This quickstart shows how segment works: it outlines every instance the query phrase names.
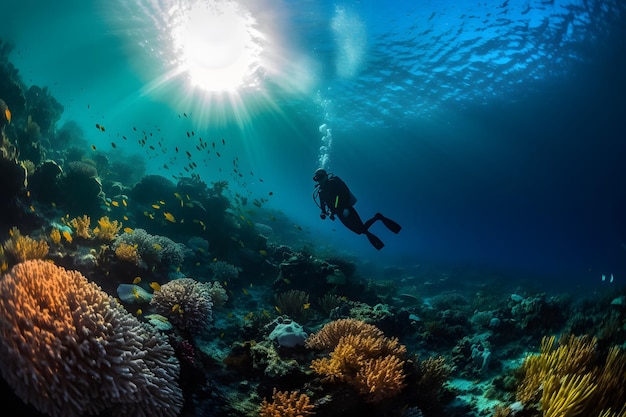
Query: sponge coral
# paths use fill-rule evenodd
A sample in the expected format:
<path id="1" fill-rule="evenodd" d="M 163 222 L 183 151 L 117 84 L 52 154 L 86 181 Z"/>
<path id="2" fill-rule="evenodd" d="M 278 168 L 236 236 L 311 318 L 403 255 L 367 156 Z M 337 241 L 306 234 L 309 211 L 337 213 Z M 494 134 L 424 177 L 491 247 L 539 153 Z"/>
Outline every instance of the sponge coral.
<path id="1" fill-rule="evenodd" d="M 172 348 L 165 337 L 124 310 L 117 301 L 76 271 L 70 271 L 41 260 L 30 260 L 15 266 L 0 280 L 0 355 L 3 359 L 0 363 L 0 373 L 21 399 L 48 415 L 70 417 L 100 413 L 109 409 L 112 416 L 150 416 L 167 417 L 176 416 L 182 408 L 182 393 L 178 384 L 179 365 Z"/>

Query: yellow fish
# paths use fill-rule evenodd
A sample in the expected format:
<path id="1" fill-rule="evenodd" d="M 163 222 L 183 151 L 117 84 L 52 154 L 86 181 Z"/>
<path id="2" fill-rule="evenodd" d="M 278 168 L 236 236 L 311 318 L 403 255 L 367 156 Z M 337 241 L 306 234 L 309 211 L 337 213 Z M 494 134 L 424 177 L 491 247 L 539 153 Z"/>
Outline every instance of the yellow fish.
<path id="1" fill-rule="evenodd" d="M 71 234 L 67 231 L 63 231 L 62 234 L 62 235 L 67 242 L 70 243 L 72 242 L 72 238 Z"/>
<path id="2" fill-rule="evenodd" d="M 171 213 L 167 212 L 163 212 L 163 214 L 166 220 L 170 222 L 174 223 L 176 222 L 175 218 Z"/>
<path id="3" fill-rule="evenodd" d="M 158 250 L 162 250 L 162 246 L 160 244 L 156 243 L 154 243 L 153 246 L 154 249 Z"/>
<path id="4" fill-rule="evenodd" d="M 155 291 L 160 291 L 161 289 L 161 287 L 159 283 L 153 281 L 148 285 Z"/>
<path id="5" fill-rule="evenodd" d="M 126 208 L 127 206 L 127 202 L 124 198 L 122 201 L 122 203 Z"/>
<path id="6" fill-rule="evenodd" d="M 11 121 L 11 113 L 9 109 L 7 109 L 9 108 L 5 109 L 5 116 L 8 122 L 10 123 Z"/>
<path id="7" fill-rule="evenodd" d="M 307 303 L 303 304 L 303 309 L 305 310 L 310 308 L 310 303 Z"/>
<path id="8" fill-rule="evenodd" d="M 129 220 L 128 216 L 124 215 L 123 218 L 126 222 L 127 221 Z M 130 229 L 129 227 L 128 229 Z"/>
<path id="9" fill-rule="evenodd" d="M 141 282 L 141 277 L 138 276 L 134 278 L 133 283 L 134 284 L 139 284 L 137 283 Z"/>
<path id="10" fill-rule="evenodd" d="M 263 256 L 267 256 L 267 251 L 262 249 L 258 251 L 260 252 L 259 253 Z"/>
<path id="11" fill-rule="evenodd" d="M 142 309 L 138 309 L 136 312 L 137 315 L 142 315 Z"/>
<path id="12" fill-rule="evenodd" d="M 281 310 L 278 306 L 274 306 L 275 309 L 279 314 L 283 312 Z"/>
<path id="13" fill-rule="evenodd" d="M 133 233 L 133 229 L 129 227 L 125 227 L 123 230 L 125 231 L 123 232 L 129 233 L 127 234 Z"/>
<path id="14" fill-rule="evenodd" d="M 154 204 L 151 206 L 155 209 L 159 209 L 161 207 L 159 205 L 155 204 Z"/>
<path id="15" fill-rule="evenodd" d="M 242 288 L 242 291 L 244 295 L 248 295 L 248 292 L 246 288 Z"/>
<path id="16" fill-rule="evenodd" d="M 111 205 L 113 205 L 115 207 L 119 207 L 119 202 L 115 201 L 111 201 Z"/>

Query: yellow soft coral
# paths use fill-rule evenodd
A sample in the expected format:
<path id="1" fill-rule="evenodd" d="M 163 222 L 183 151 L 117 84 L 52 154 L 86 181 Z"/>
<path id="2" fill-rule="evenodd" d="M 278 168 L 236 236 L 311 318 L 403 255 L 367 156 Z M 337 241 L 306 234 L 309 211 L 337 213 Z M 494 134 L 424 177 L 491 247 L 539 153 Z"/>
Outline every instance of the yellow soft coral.
<path id="1" fill-rule="evenodd" d="M 98 227 L 94 228 L 93 232 L 96 238 L 106 241 L 111 241 L 115 239 L 122 227 L 122 223 L 121 223 L 116 220 L 111 221 L 107 216 L 102 216 L 98 221 Z"/>
<path id="2" fill-rule="evenodd" d="M 52 242 L 57 245 L 60 244 L 61 240 L 61 233 L 59 229 L 57 228 L 53 228 L 50 232 L 49 236 Z"/>
<path id="3" fill-rule="evenodd" d="M 137 264 L 139 260 L 138 249 L 138 244 L 132 245 L 122 242 L 115 248 L 115 249 L 115 253 L 118 259 L 126 261 L 132 263 Z"/>
<path id="4" fill-rule="evenodd" d="M 74 230 L 76 236 L 86 239 L 92 239 L 92 234 L 90 228 L 90 217 L 86 215 L 82 215 L 84 216 L 74 218 L 74 219 L 70 220 L 69 224 Z"/>
<path id="5" fill-rule="evenodd" d="M 46 241 L 33 239 L 27 236 L 23 236 L 17 228 L 13 227 L 10 232 L 10 238 L 4 242 L 4 250 L 18 263 L 28 260 L 35 259 L 43 259 L 48 253 L 49 247 Z"/>
<path id="6" fill-rule="evenodd" d="M 626 390 L 623 386 L 623 378 L 626 373 L 626 354 L 622 348 L 611 347 L 605 357 L 597 351 L 597 338 L 586 336 L 575 337 L 571 336 L 558 341 L 558 347 L 555 337 L 545 337 L 542 341 L 539 355 L 527 356 L 521 368 L 523 379 L 517 388 L 517 399 L 523 403 L 526 408 L 532 408 L 538 405 L 543 417 L 571 417 L 579 415 L 593 417 L 612 415 L 610 410 L 620 410 L 617 415 L 622 416 L 626 411 Z"/>
<path id="7" fill-rule="evenodd" d="M 274 387 L 272 399 L 272 402 L 268 402 L 265 398 L 262 402 L 259 411 L 260 417 L 302 417 L 315 414 L 313 411 L 314 407 L 310 402 L 310 398 L 305 394 L 298 394 L 298 392 L 284 392 L 278 391 Z"/>

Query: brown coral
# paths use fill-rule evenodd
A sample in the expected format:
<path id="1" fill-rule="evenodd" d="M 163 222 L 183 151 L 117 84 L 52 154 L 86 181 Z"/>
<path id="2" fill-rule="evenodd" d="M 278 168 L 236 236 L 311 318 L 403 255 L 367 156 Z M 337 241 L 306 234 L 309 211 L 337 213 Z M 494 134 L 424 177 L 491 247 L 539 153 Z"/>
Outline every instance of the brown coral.
<path id="1" fill-rule="evenodd" d="M 120 306 L 118 302 L 76 271 L 69 271 L 42 260 L 30 260 L 14 266 L 0 281 L 0 354 L 3 359 L 0 363 L 0 373 L 21 399 L 52 417 L 76 417 L 89 414 L 96 415 L 110 408 L 112 416 L 152 416 L 173 417 L 182 409 L 182 392 L 178 385 L 179 364 L 166 337 L 140 322 Z"/>
<path id="2" fill-rule="evenodd" d="M 310 402 L 310 398 L 305 394 L 298 394 L 298 392 L 286 392 L 278 391 L 274 387 L 272 398 L 272 402 L 268 402 L 265 398 L 262 402 L 259 411 L 260 417 L 302 417 L 316 414 L 312 411 L 314 407 Z"/>

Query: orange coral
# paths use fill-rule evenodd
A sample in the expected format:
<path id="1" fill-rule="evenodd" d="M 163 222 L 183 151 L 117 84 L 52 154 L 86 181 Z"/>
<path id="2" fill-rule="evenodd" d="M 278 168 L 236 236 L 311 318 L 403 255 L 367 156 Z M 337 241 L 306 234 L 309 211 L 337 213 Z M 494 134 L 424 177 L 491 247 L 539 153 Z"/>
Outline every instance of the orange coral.
<path id="1" fill-rule="evenodd" d="M 138 244 L 132 245 L 128 244 L 124 242 L 120 242 L 120 243 L 115 249 L 115 253 L 118 258 L 125 261 L 137 264 L 139 260 L 138 248 Z"/>
<path id="2" fill-rule="evenodd" d="M 24 402 L 31 404 L 38 410 L 53 417 L 76 417 L 86 415 L 98 415 L 108 409 L 112 417 L 135 416 L 176 417 L 182 408 L 182 391 L 178 385 L 179 364 L 167 337 L 140 322 L 111 297 L 76 271 L 70 271 L 43 260 L 29 260 L 14 266 L 0 281 L 0 351 L 3 359 L 0 363 L 0 374 Z"/>
<path id="3" fill-rule="evenodd" d="M 361 394 L 365 394 L 368 402 L 377 403 L 383 399 L 392 397 L 398 394 L 405 387 L 403 367 L 404 363 L 398 356 L 389 355 L 384 357 L 367 360 L 359 370 L 351 383 L 356 387 Z"/>
<path id="4" fill-rule="evenodd" d="M 90 228 L 90 217 L 86 215 L 82 215 L 84 216 L 74 218 L 74 219 L 70 220 L 69 225 L 74 229 L 76 236 L 86 239 L 92 239 L 92 234 Z"/>
<path id="5" fill-rule="evenodd" d="M 111 221 L 107 216 L 102 216 L 98 221 L 98 227 L 94 228 L 93 232 L 96 238 L 106 241 L 111 241 L 115 239 L 122 227 L 122 223 L 121 223 L 116 220 Z"/>
<path id="6" fill-rule="evenodd" d="M 278 391 L 274 387 L 272 398 L 272 402 L 269 402 L 264 398 L 260 406 L 259 413 L 261 417 L 302 417 L 315 414 L 313 411 L 314 407 L 310 402 L 309 396 L 305 394 L 298 395 L 298 392 L 282 392 Z"/>
<path id="7" fill-rule="evenodd" d="M 367 401 L 375 403 L 398 394 L 404 387 L 404 362 L 403 358 L 406 353 L 406 347 L 400 344 L 396 338 L 387 338 L 380 329 L 370 324 L 351 319 L 342 319 L 327 324 L 317 334 L 311 335 L 307 341 L 307 347 L 320 346 L 333 348 L 329 358 L 321 358 L 312 361 L 311 366 L 314 372 L 324 376 L 325 381 L 343 381 L 353 386 L 361 393 L 366 395 Z"/>
<path id="8" fill-rule="evenodd" d="M 13 227 L 10 232 L 10 237 L 4 244 L 4 250 L 11 256 L 12 256 L 17 263 L 32 259 L 43 259 L 48 253 L 49 247 L 46 241 L 33 239 L 27 236 L 23 236 L 17 228 Z"/>
<path id="9" fill-rule="evenodd" d="M 305 346 L 314 349 L 332 349 L 336 347 L 342 337 L 349 335 L 354 335 L 369 336 L 377 338 L 384 337 L 384 333 L 375 326 L 359 320 L 351 319 L 339 319 L 328 323 L 318 332 L 310 336 L 307 340 Z"/>

